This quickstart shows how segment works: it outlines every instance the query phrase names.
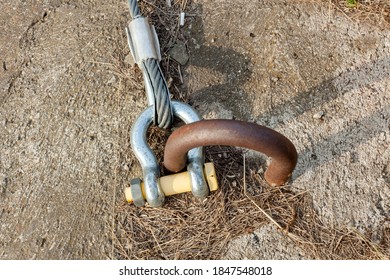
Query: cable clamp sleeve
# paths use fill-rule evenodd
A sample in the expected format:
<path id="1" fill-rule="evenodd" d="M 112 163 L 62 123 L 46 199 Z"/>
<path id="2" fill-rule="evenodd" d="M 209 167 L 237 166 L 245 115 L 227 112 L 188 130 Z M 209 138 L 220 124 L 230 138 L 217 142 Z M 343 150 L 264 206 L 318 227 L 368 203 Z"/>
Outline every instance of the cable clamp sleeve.
<path id="1" fill-rule="evenodd" d="M 148 22 L 147 18 L 143 17 L 137 17 L 129 23 L 126 29 L 129 47 L 135 62 L 141 67 L 141 62 L 149 58 L 152 58 L 161 61 L 161 56 L 160 47 L 157 35 L 154 26 Z"/>

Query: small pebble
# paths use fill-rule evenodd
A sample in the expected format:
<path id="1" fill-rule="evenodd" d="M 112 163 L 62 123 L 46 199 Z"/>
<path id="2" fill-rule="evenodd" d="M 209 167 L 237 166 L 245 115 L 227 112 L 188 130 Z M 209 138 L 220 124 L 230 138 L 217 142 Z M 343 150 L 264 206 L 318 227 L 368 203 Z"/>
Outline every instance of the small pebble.
<path id="1" fill-rule="evenodd" d="M 324 112 L 322 111 L 320 111 L 316 113 L 313 115 L 314 120 L 315 119 L 323 119 L 324 116 Z"/>
<path id="2" fill-rule="evenodd" d="M 114 76 L 110 77 L 112 78 L 106 83 L 109 85 L 114 84 L 116 81 L 116 77 Z"/>
<path id="3" fill-rule="evenodd" d="M 187 64 L 189 57 L 185 43 L 179 40 L 176 43 L 169 52 L 170 57 L 172 58 L 180 64 L 183 65 Z"/>

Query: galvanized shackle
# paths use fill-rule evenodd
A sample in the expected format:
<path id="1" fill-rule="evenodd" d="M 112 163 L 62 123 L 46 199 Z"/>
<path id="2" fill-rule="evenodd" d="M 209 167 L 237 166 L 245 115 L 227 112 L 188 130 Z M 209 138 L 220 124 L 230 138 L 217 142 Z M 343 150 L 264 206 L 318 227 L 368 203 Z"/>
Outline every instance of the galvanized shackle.
<path id="1" fill-rule="evenodd" d="M 269 128 L 253 123 L 234 120 L 229 120 L 216 119 L 212 120 L 204 120 L 185 125 L 174 131 L 168 139 L 165 149 L 164 156 L 164 166 L 169 170 L 173 172 L 177 172 L 183 169 L 185 165 L 187 151 L 196 147 L 215 145 L 238 146 L 258 151 L 272 158 L 272 160 L 264 175 L 266 180 L 270 185 L 275 186 L 283 185 L 291 175 L 297 163 L 297 152 L 291 141 L 281 134 Z"/>
<path id="2" fill-rule="evenodd" d="M 150 206 L 155 207 L 159 207 L 163 205 L 165 198 L 159 181 L 160 171 L 156 157 L 150 148 L 147 143 L 146 134 L 148 129 L 153 122 L 154 110 L 153 106 L 150 106 L 139 115 L 131 130 L 131 145 L 134 152 L 141 165 L 143 172 L 143 179 L 146 199 Z M 189 149 L 185 156 L 183 169 L 187 161 L 188 164 L 187 169 L 191 179 L 191 190 L 195 197 L 206 197 L 209 193 L 209 189 L 203 172 L 204 158 L 203 147 L 196 147 Z M 173 115 L 188 124 L 202 119 L 195 110 L 190 106 L 182 102 L 172 101 Z M 135 205 L 142 207 L 145 203 L 142 192 L 140 179 L 133 179 L 131 182 L 131 193 Z"/>

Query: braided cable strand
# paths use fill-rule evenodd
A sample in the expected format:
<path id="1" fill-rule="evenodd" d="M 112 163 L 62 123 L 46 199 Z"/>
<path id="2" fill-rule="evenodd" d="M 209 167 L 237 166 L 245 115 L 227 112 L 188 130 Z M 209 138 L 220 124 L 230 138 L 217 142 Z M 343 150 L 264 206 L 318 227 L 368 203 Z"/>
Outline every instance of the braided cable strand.
<path id="1" fill-rule="evenodd" d="M 169 90 L 158 62 L 156 59 L 151 58 L 143 61 L 143 67 L 147 73 L 150 79 L 155 99 L 155 109 L 157 117 L 157 120 L 155 120 L 159 127 L 165 129 L 169 127 L 173 121 L 173 116 L 172 107 L 171 103 Z"/>
<path id="2" fill-rule="evenodd" d="M 131 18 L 132 16 L 132 19 L 136 18 L 136 17 L 141 15 L 140 12 L 140 10 L 138 5 L 137 0 L 128 0 L 129 7 Z"/>
<path id="3" fill-rule="evenodd" d="M 154 98 L 154 109 L 156 118 L 153 119 L 154 124 L 161 128 L 166 129 L 170 127 L 173 121 L 173 114 L 171 102 L 170 97 L 170 93 L 167 84 L 160 66 L 158 60 L 153 58 L 149 58 L 142 61 L 142 71 L 146 71 L 147 77 L 149 78 Z M 130 14 L 133 19 L 141 15 L 140 10 L 138 6 L 137 0 L 128 0 L 129 4 Z"/>

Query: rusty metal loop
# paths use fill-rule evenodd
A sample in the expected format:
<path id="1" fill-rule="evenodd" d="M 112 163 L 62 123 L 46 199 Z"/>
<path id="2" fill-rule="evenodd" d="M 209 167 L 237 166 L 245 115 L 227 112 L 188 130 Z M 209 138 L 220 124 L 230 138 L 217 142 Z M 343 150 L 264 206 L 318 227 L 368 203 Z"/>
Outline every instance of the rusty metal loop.
<path id="1" fill-rule="evenodd" d="M 186 164 L 186 155 L 189 150 L 196 147 L 216 145 L 237 146 L 258 151 L 273 159 L 265 173 L 265 178 L 268 183 L 273 186 L 283 185 L 291 175 L 297 163 L 297 152 L 291 141 L 281 134 L 269 128 L 257 124 L 234 120 L 227 120 L 217 119 L 215 120 L 203 120 L 185 125 L 174 131 L 169 138 L 166 144 L 164 156 L 164 166 L 169 170 L 173 172 L 178 172 L 184 168 Z"/>

